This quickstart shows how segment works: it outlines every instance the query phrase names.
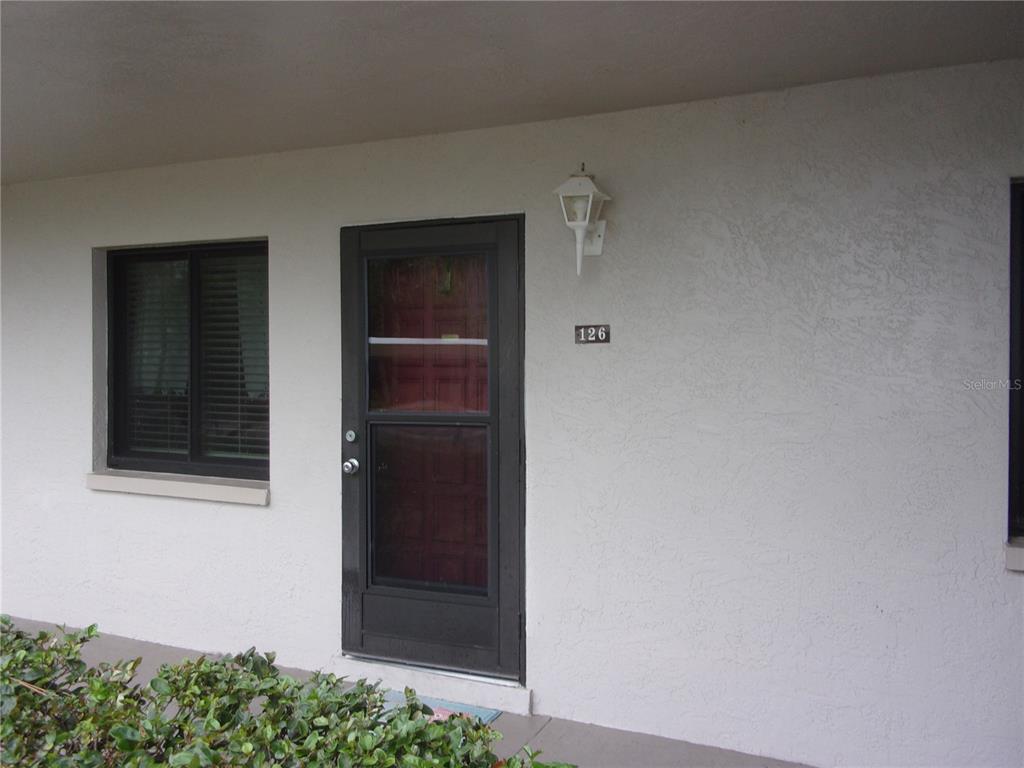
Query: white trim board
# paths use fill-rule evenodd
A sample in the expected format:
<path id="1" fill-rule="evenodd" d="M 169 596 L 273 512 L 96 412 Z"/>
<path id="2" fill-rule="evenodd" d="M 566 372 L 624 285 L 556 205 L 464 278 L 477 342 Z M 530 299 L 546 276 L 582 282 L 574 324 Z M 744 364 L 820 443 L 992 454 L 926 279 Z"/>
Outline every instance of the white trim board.
<path id="1" fill-rule="evenodd" d="M 264 506 L 269 505 L 269 484 L 265 482 L 183 475 L 115 470 L 87 473 L 86 484 L 90 490 L 171 497 L 218 502 Z"/>

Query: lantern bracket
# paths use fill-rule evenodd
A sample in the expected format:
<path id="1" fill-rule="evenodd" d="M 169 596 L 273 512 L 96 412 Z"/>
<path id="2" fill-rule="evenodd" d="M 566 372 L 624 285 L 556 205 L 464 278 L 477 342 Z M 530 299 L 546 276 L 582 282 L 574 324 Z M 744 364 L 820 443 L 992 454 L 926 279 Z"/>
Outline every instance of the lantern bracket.
<path id="1" fill-rule="evenodd" d="M 601 256 L 606 230 L 606 221 L 600 218 L 603 204 L 612 199 L 600 190 L 594 182 L 593 176 L 585 173 L 585 166 L 581 165 L 580 173 L 574 174 L 554 191 L 558 195 L 564 223 L 574 232 L 577 274 L 581 274 L 583 256 Z"/>

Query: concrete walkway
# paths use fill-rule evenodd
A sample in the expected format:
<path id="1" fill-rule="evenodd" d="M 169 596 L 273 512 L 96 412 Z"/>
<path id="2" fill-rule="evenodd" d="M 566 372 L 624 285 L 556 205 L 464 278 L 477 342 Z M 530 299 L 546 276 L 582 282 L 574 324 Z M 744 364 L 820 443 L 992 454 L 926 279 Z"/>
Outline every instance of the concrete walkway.
<path id="1" fill-rule="evenodd" d="M 504 736 L 493 748 L 500 758 L 517 753 L 525 745 L 543 752 L 542 760 L 569 762 L 583 768 L 805 768 L 797 764 L 664 738 L 539 715 L 527 716 L 503 713 L 491 725 Z M 112 635 L 102 634 L 83 648 L 83 658 L 90 664 L 142 657 L 136 676 L 137 681 L 149 681 L 163 663 L 176 663 L 185 658 L 197 658 L 201 652 Z M 54 625 L 36 621 L 14 618 L 15 624 L 27 632 L 53 631 Z M 308 671 L 281 667 L 283 672 L 300 678 L 310 675 Z"/>

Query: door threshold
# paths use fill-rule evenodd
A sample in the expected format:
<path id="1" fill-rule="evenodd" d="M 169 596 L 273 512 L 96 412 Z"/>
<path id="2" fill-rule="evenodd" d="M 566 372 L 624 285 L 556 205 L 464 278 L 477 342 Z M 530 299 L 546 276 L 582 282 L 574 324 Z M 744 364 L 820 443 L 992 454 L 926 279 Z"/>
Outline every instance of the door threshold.
<path id="1" fill-rule="evenodd" d="M 365 662 L 401 669 L 411 669 L 447 677 L 451 677 L 460 679 L 513 688 L 524 688 L 523 684 L 513 679 L 491 676 L 484 673 L 475 673 L 452 670 L 407 662 L 396 661 L 350 653 L 343 653 L 341 657 L 352 659 L 356 661 Z"/>
<path id="2" fill-rule="evenodd" d="M 479 674 L 459 672 L 344 653 L 332 658 L 332 672 L 352 678 L 378 679 L 386 687 L 397 689 L 411 687 L 420 695 L 495 709 L 522 715 L 531 715 L 532 690 L 517 681 Z"/>

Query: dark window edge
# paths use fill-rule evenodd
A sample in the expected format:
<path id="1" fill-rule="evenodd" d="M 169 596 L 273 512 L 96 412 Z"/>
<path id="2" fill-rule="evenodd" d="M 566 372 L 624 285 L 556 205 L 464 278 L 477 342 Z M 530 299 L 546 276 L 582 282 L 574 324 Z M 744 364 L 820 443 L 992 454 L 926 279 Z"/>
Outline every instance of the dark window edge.
<path id="1" fill-rule="evenodd" d="M 112 470 L 125 470 L 172 475 L 183 475 L 213 479 L 220 478 L 269 482 L 269 459 L 245 460 L 212 460 L 208 458 L 184 461 L 144 455 L 131 455 L 119 449 L 120 434 L 118 423 L 122 413 L 116 404 L 123 398 L 118 351 L 121 347 L 118 334 L 124 330 L 124 322 L 118 323 L 118 288 L 116 284 L 119 264 L 135 259 L 184 259 L 190 262 L 190 287 L 199 282 L 192 277 L 193 256 L 223 251 L 246 250 L 258 252 L 268 259 L 268 281 L 269 277 L 269 239 L 264 237 L 235 240 L 190 242 L 181 244 L 106 248 L 107 305 L 105 314 L 107 319 L 107 446 L 105 468 Z M 198 319 L 193 316 L 190 320 L 191 326 L 190 335 L 193 341 L 198 331 Z M 194 409 L 194 397 L 190 396 L 190 410 Z M 194 449 L 190 435 L 190 456 Z M 190 391 L 196 388 L 190 384 Z"/>
<path id="2" fill-rule="evenodd" d="M 1024 291 L 1024 178 L 1012 178 L 1010 188 L 1010 295 L 1009 374 L 1010 382 L 1015 385 L 1024 379 Z M 1009 390 L 1009 445 L 1007 538 L 1009 542 L 1024 538 L 1024 459 L 1024 392 L 1011 386 Z"/>

